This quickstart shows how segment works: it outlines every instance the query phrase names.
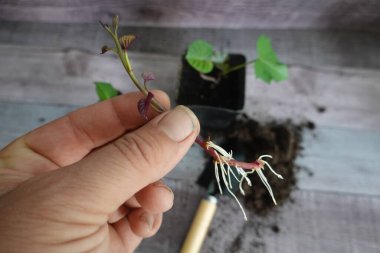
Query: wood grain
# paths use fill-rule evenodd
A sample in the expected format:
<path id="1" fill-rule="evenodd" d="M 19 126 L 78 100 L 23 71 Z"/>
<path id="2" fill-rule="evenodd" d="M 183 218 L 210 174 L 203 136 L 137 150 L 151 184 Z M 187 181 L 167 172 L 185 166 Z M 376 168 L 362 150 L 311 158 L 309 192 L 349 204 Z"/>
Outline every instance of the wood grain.
<path id="1" fill-rule="evenodd" d="M 275 213 L 267 217 L 259 217 L 252 214 L 248 223 L 242 224 L 238 221 L 240 212 L 234 207 L 231 199 L 221 203 L 209 239 L 204 247 L 202 252 L 235 252 L 246 253 L 254 251 L 271 253 L 278 252 L 289 253 L 306 252 L 310 253 L 325 252 L 333 253 L 337 252 L 369 252 L 374 253 L 380 251 L 378 242 L 380 235 L 376 224 L 380 218 L 378 210 L 380 206 L 380 199 L 371 197 L 345 194 L 346 195 L 305 191 L 297 191 L 293 193 L 294 202 L 278 208 Z M 237 227 L 242 227 L 239 234 L 229 229 L 232 223 Z"/>
<path id="2" fill-rule="evenodd" d="M 0 117 L 1 121 L 0 128 L 0 149 L 16 138 L 41 125 L 48 122 L 58 118 L 77 108 L 76 106 L 64 105 L 37 104 L 17 103 L 10 103 L 0 102 Z"/>
<path id="3" fill-rule="evenodd" d="M 242 53 L 249 59 L 256 57 L 255 43 L 260 34 L 265 34 L 271 37 L 273 41 L 273 45 L 281 60 L 289 64 L 293 64 L 317 67 L 325 66 L 334 66 L 376 69 L 380 69 L 380 34 L 361 33 L 346 31 L 325 31 L 256 29 L 248 28 L 244 29 L 190 28 L 185 29 L 175 28 L 126 26 L 120 28 L 120 34 L 135 34 L 137 38 L 136 42 L 131 46 L 130 51 L 178 56 L 184 53 L 189 43 L 196 39 L 202 38 L 214 44 L 217 49 L 237 53 Z M 110 39 L 98 23 L 80 24 L 56 24 L 29 22 L 14 22 L 2 21 L 0 28 L 0 44 L 60 49 L 79 49 L 96 54 L 104 44 L 112 45 Z"/>
<path id="4" fill-rule="evenodd" d="M 33 102 L 37 101 L 45 103 L 73 105 L 84 105 L 96 102 L 97 98 L 94 88 L 94 81 L 105 81 L 110 82 L 123 91 L 127 92 L 135 89 L 131 84 L 126 73 L 121 64 L 114 56 L 106 55 L 90 54 L 86 52 L 75 50 L 62 50 L 57 51 L 52 49 L 16 46 L 4 46 L 0 45 L 0 51 L 5 53 L 0 60 L 0 101 L 18 101 Z M 151 71 L 158 73 L 157 78 L 152 84 L 156 88 L 167 90 L 173 99 L 174 96 L 173 84 L 175 85 L 176 74 L 178 71 L 179 59 L 174 57 L 169 56 L 149 54 L 132 54 L 134 71 L 138 77 L 144 72 Z"/>
<path id="5" fill-rule="evenodd" d="M 316 69 L 312 69 L 295 66 L 290 68 L 290 79 L 280 84 L 264 85 L 260 81 L 256 80 L 252 69 L 248 67 L 247 72 L 246 105 L 245 110 L 250 114 L 262 120 L 270 120 L 270 118 L 279 118 L 285 120 L 290 118 L 295 122 L 308 119 L 316 123 L 317 126 L 343 127 L 360 129 L 375 129 L 379 130 L 380 122 L 380 117 L 378 113 L 380 106 L 379 98 L 380 94 L 380 87 L 377 83 L 379 82 L 380 76 L 378 71 L 374 71 L 355 69 L 335 68 L 329 67 Z M 319 108 L 326 109 L 320 113 Z"/>
<path id="6" fill-rule="evenodd" d="M 304 149 L 296 161 L 297 165 L 309 169 L 306 171 L 302 169 L 298 176 L 298 188 L 305 190 L 316 190 L 333 192 L 337 192 L 343 194 L 353 194 L 380 195 L 380 178 L 379 161 L 380 139 L 380 130 L 367 130 L 367 131 L 342 128 L 319 127 L 314 132 L 305 132 L 303 136 L 303 141 L 302 145 Z"/>
<path id="7" fill-rule="evenodd" d="M 319 125 L 360 129 L 379 129 L 380 121 L 380 104 L 378 99 L 380 95 L 380 88 L 378 84 L 380 77 L 379 71 L 327 67 L 310 69 L 302 66 L 291 66 L 289 80 L 280 84 L 266 85 L 255 79 L 252 68 L 247 69 L 246 101 L 245 110 L 248 114 L 264 121 L 274 118 L 283 119 L 291 118 L 296 122 L 309 120 L 314 121 Z M 0 45 L 0 101 L 16 102 L 20 101 L 33 103 L 34 102 L 73 105 L 84 105 L 97 102 L 93 82 L 99 80 L 108 81 L 124 91 L 135 90 L 129 83 L 128 78 L 118 60 L 112 56 L 96 55 L 79 50 L 64 50 L 46 49 L 31 47 Z M 132 53 L 131 57 L 136 75 L 145 71 L 155 71 L 157 78 L 150 86 L 167 91 L 173 101 L 176 93 L 177 78 L 180 67 L 180 57 L 156 54 Z M 325 107 L 326 111 L 322 113 L 317 112 L 319 107 Z"/>
<path id="8" fill-rule="evenodd" d="M 76 23 L 91 22 L 99 20 L 108 21 L 116 13 L 120 14 L 123 23 L 150 26 L 201 27 L 226 27 L 241 28 L 245 27 L 266 28 L 301 28 L 362 30 L 379 31 L 380 24 L 379 13 L 380 5 L 378 1 L 373 0 L 364 2 L 336 0 L 308 1 L 297 0 L 277 1 L 279 0 L 261 1 L 238 0 L 240 1 L 222 0 L 203 1 L 197 0 L 189 1 L 185 0 L 175 1 L 152 0 L 144 1 L 124 1 L 120 0 L 104 1 L 89 1 L 61 0 L 53 1 L 37 0 L 32 2 L 23 0 L 14 1 L 4 0 L 0 2 L 0 16 L 2 20 Z"/>

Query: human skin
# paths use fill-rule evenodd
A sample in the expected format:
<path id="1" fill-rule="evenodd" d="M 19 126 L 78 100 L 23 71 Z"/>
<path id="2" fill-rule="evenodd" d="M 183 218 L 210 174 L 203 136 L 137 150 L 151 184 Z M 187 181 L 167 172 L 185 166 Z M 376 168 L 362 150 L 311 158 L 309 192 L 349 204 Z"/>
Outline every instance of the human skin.
<path id="1" fill-rule="evenodd" d="M 82 252 L 133 252 L 142 239 L 154 235 L 161 225 L 163 213 L 172 207 L 174 194 L 160 179 L 173 169 L 191 146 L 199 132 L 199 122 L 193 113 L 187 108 L 180 106 L 159 115 L 152 110 L 148 114 L 148 123 L 138 112 L 136 104 L 143 96 L 139 93 L 129 93 L 80 109 L 30 132 L 12 142 L 0 152 L 0 252 L 32 253 L 37 252 L 71 253 Z M 169 100 L 166 94 L 160 91 L 153 91 L 155 96 L 166 108 L 170 108 Z"/>

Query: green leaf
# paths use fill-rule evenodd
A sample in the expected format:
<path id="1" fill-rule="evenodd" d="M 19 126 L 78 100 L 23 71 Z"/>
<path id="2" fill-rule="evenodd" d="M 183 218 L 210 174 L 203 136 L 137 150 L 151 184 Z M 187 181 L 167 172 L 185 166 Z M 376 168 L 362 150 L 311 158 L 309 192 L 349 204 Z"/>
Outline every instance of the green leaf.
<path id="1" fill-rule="evenodd" d="M 103 101 L 116 96 L 119 94 L 118 90 L 115 89 L 112 85 L 112 84 L 104 82 L 95 82 L 96 87 L 96 91 L 100 101 Z"/>
<path id="2" fill-rule="evenodd" d="M 288 68 L 286 64 L 280 63 L 275 52 L 272 47 L 271 42 L 269 38 L 261 34 L 257 41 L 257 46 L 258 58 L 255 63 L 254 66 L 256 77 L 262 80 L 267 83 L 271 83 L 273 81 L 277 81 L 275 82 L 286 80 L 288 79 Z"/>
<path id="3" fill-rule="evenodd" d="M 202 73 L 206 74 L 211 72 L 213 68 L 212 55 L 213 57 L 213 46 L 207 42 L 203 40 L 194 40 L 196 41 L 192 42 L 189 48 L 185 57 L 187 61 L 193 68 Z"/>

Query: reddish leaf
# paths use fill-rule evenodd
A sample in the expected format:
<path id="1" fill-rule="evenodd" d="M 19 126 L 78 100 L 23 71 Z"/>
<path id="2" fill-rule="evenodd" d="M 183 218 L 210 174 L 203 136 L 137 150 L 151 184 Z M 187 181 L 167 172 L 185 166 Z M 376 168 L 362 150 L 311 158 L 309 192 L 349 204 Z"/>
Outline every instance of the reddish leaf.
<path id="1" fill-rule="evenodd" d="M 154 73 L 150 72 L 145 72 L 141 74 L 141 78 L 142 77 L 144 81 L 144 85 L 146 86 L 146 84 L 148 81 L 155 80 L 155 76 Z"/>
<path id="2" fill-rule="evenodd" d="M 154 96 L 153 93 L 149 92 L 148 91 L 148 95 L 146 97 L 139 100 L 137 105 L 138 109 L 138 110 L 140 114 L 144 119 L 148 120 L 148 112 L 150 105 L 151 102 Z"/>
<path id="3" fill-rule="evenodd" d="M 155 80 L 155 76 L 154 73 L 150 72 L 145 72 L 141 74 L 141 77 L 145 80 L 143 81 L 148 81 Z"/>

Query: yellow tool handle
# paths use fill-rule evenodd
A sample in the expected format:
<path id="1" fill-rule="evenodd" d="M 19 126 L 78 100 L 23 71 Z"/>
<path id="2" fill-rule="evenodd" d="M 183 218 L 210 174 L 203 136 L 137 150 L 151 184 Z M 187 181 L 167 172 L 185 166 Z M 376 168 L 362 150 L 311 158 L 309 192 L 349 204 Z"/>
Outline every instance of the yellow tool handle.
<path id="1" fill-rule="evenodd" d="M 184 243 L 180 252 L 181 253 L 199 253 L 204 240 L 211 222 L 216 210 L 217 204 L 217 199 L 213 196 L 208 196 L 206 199 L 202 199 L 199 206 L 192 223 Z"/>

